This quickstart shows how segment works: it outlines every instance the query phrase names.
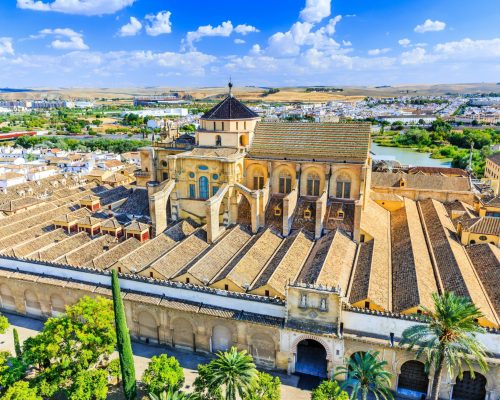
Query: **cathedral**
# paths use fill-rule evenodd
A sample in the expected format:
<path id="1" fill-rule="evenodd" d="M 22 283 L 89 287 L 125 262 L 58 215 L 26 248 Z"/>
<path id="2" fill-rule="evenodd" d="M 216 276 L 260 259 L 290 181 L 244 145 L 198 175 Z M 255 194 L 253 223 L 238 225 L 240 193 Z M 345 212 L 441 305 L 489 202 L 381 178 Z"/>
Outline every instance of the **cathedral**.
<path id="1" fill-rule="evenodd" d="M 494 400 L 500 395 L 500 334 L 500 289 L 497 285 L 500 249 L 494 240 L 465 236 L 477 223 L 477 203 L 467 174 L 416 169 L 403 172 L 379 171 L 372 167 L 370 123 L 331 123 L 267 122 L 233 96 L 231 83 L 226 97 L 202 116 L 196 134 L 181 134 L 167 123 L 158 140 L 141 150 L 141 170 L 136 172 L 137 184 L 111 187 L 77 178 L 49 182 L 45 197 L 25 212 L 4 215 L 0 229 L 0 297 L 2 310 L 41 317 L 57 315 L 83 295 L 110 295 L 110 269 L 119 271 L 130 334 L 137 340 L 211 354 L 235 346 L 250 352 L 259 367 L 326 378 L 357 352 L 378 350 L 393 374 L 392 385 L 396 392 L 416 398 L 429 393 L 434 371 L 425 371 L 423 362 L 397 345 L 405 328 L 417 323 L 414 315 L 432 304 L 432 294 L 451 291 L 470 298 L 484 314 L 478 322 L 487 329 L 479 337 L 488 349 L 490 369 L 487 374 L 465 372 L 463 380 L 444 375 L 440 398 Z"/>

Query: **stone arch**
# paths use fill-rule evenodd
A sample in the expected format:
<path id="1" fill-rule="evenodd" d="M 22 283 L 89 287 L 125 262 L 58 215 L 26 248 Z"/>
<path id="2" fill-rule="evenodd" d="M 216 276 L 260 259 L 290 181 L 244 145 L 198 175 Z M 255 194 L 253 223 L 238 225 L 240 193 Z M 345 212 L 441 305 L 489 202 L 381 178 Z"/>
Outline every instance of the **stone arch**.
<path id="1" fill-rule="evenodd" d="M 24 293 L 24 298 L 25 302 L 26 312 L 28 315 L 41 316 L 42 316 L 42 311 L 40 302 L 37 295 L 36 294 L 33 290 L 27 289 Z"/>
<path id="2" fill-rule="evenodd" d="M 479 373 L 474 371 L 475 378 L 473 379 L 470 371 L 465 371 L 463 374 L 463 380 L 457 377 L 455 385 L 453 387 L 452 400 L 484 400 L 486 397 L 486 389 L 487 381 L 486 377 Z"/>
<path id="3" fill-rule="evenodd" d="M 288 164 L 280 164 L 273 170 L 272 177 L 272 183 L 273 193 L 280 193 L 280 176 L 289 175 L 291 178 L 291 188 L 293 189 L 296 183 L 296 172 L 292 165 Z"/>
<path id="4" fill-rule="evenodd" d="M 276 361 L 276 343 L 274 339 L 269 334 L 263 333 L 257 333 L 250 337 L 250 351 L 256 363 L 270 368 L 274 368 Z"/>
<path id="5" fill-rule="evenodd" d="M 330 347 L 326 341 L 323 338 L 312 335 L 300 335 L 292 342 L 291 349 L 292 353 L 296 354 L 297 351 L 297 347 L 300 342 L 304 340 L 313 340 L 321 344 L 325 349 L 326 353 L 326 357 L 328 361 L 333 361 L 333 355 L 331 351 Z"/>
<path id="6" fill-rule="evenodd" d="M 319 166 L 310 166 L 302 170 L 300 180 L 300 191 L 301 195 L 308 195 L 308 180 L 314 176 L 318 178 L 319 182 L 319 196 L 325 189 L 325 173 L 324 169 Z"/>
<path id="7" fill-rule="evenodd" d="M 159 343 L 159 325 L 155 316 L 148 311 L 143 310 L 138 313 L 138 333 L 139 339 L 148 342 Z"/>
<path id="8" fill-rule="evenodd" d="M 1 305 L 2 309 L 10 311 L 15 311 L 16 309 L 15 299 L 10 289 L 6 284 L 2 284 L 1 286 L 0 284 L 0 297 Z"/>
<path id="9" fill-rule="evenodd" d="M 251 163 L 246 169 L 246 186 L 251 189 L 254 190 L 260 189 L 254 184 L 259 183 L 261 184 L 257 186 L 264 187 L 268 179 L 268 173 L 267 169 L 264 165 L 257 163 Z"/>
<path id="10" fill-rule="evenodd" d="M 397 392 L 406 395 L 417 397 L 422 395 L 426 395 L 429 388 L 429 379 L 428 374 L 425 370 L 425 365 L 421 362 L 417 360 L 408 360 L 402 364 L 398 376 Z"/>
<path id="11" fill-rule="evenodd" d="M 171 321 L 172 337 L 172 342 L 175 347 L 179 347 L 193 349 L 194 347 L 194 329 L 192 323 L 187 319 L 182 317 L 178 317 Z"/>
<path id="12" fill-rule="evenodd" d="M 231 329 L 225 325 L 219 324 L 212 327 L 211 336 L 211 350 L 215 353 L 219 351 L 226 351 L 230 349 L 233 343 L 233 334 Z"/>
<path id="13" fill-rule="evenodd" d="M 54 293 L 50 295 L 50 302 L 51 312 L 52 316 L 56 317 L 65 313 L 66 309 L 66 302 L 60 294 Z"/>

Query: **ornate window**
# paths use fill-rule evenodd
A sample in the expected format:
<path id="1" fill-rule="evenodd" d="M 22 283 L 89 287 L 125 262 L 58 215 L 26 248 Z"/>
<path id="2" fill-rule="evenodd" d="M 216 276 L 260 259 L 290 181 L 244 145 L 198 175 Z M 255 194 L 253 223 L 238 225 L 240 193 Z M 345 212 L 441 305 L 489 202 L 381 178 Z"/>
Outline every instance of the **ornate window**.
<path id="1" fill-rule="evenodd" d="M 291 175 L 287 172 L 281 172 L 279 176 L 279 193 L 286 194 L 290 193 L 291 191 L 291 184 L 292 180 Z"/>
<path id="2" fill-rule="evenodd" d="M 314 174 L 309 174 L 307 178 L 307 187 L 306 191 L 308 196 L 319 196 L 320 188 L 320 177 L 316 174 L 312 173 Z"/>
<path id="3" fill-rule="evenodd" d="M 195 184 L 190 184 L 189 187 L 189 197 L 193 199 L 196 198 L 196 188 Z"/>
<path id="4" fill-rule="evenodd" d="M 342 173 L 337 177 L 336 190 L 336 197 L 339 198 L 350 198 L 351 190 L 351 181 L 350 177 L 346 174 Z"/>
<path id="5" fill-rule="evenodd" d="M 253 177 L 253 189 L 256 190 L 263 189 L 264 185 L 264 176 L 263 176 L 259 174 Z"/>
<path id="6" fill-rule="evenodd" d="M 209 182 L 207 177 L 203 176 L 199 178 L 199 197 L 202 199 L 208 199 L 209 197 Z"/>

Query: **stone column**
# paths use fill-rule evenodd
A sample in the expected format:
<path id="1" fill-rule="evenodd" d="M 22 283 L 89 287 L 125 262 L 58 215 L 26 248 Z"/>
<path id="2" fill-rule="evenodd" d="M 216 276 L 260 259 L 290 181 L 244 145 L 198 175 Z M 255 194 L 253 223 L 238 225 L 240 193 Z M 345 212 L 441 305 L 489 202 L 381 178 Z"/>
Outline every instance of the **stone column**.
<path id="1" fill-rule="evenodd" d="M 207 225 L 207 239 L 208 243 L 213 243 L 217 238 L 219 234 L 219 221 L 218 208 L 218 204 L 213 204 L 209 202 L 206 202 L 205 205 L 206 212 L 205 210 Z"/>
<path id="2" fill-rule="evenodd" d="M 254 191 L 256 192 L 252 192 L 250 205 L 251 207 L 251 219 L 252 233 L 256 233 L 258 231 L 259 227 L 259 212 L 260 208 L 259 205 L 260 201 L 259 196 L 259 191 Z"/>

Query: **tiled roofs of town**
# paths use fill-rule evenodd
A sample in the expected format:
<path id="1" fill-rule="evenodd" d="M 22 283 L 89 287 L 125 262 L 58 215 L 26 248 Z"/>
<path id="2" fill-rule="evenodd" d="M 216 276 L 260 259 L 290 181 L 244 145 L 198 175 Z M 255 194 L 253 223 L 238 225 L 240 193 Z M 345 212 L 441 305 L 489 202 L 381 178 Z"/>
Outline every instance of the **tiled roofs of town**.
<path id="1" fill-rule="evenodd" d="M 396 173 L 390 172 L 372 172 L 371 183 L 372 187 L 377 188 L 400 188 L 403 190 L 407 189 L 428 190 L 452 191 L 470 192 L 470 180 L 466 177 L 461 177 L 438 175 L 412 174 L 408 174 L 401 172 Z M 402 187 L 401 182 L 404 178 L 405 182 L 404 187 Z"/>
<path id="2" fill-rule="evenodd" d="M 23 197 L 18 199 L 8 200 L 6 202 L 0 203 L 0 212 L 15 212 L 19 210 L 22 210 L 26 208 L 35 206 L 42 201 L 33 197 Z"/>
<path id="3" fill-rule="evenodd" d="M 249 157 L 299 160 L 308 159 L 327 161 L 364 163 L 368 156 L 371 129 L 369 123 L 346 123 L 342 124 L 334 123 L 273 123 L 259 122 L 256 127 L 254 138 L 249 151 Z"/>
<path id="4" fill-rule="evenodd" d="M 135 238 L 131 237 L 107 251 L 100 255 L 96 256 L 85 265 L 88 267 L 100 269 L 106 269 L 112 266 L 119 259 L 129 254 L 141 246 L 141 242 Z"/>
<path id="5" fill-rule="evenodd" d="M 62 256 L 93 240 L 86 232 L 80 232 L 61 241 L 48 248 L 37 251 L 33 253 L 27 255 L 27 257 L 43 261 L 53 261 Z"/>
<path id="6" fill-rule="evenodd" d="M 486 235 L 491 235 L 500 236 L 500 218 L 494 217 L 485 216 L 483 217 L 472 218 L 462 222 L 462 228 L 468 232 Z"/>
<path id="7" fill-rule="evenodd" d="M 136 188 L 129 196 L 125 203 L 118 208 L 117 212 L 132 215 L 149 215 L 149 199 L 148 194 L 146 189 Z"/>
<path id="8" fill-rule="evenodd" d="M 454 176 L 458 176 L 467 177 L 468 175 L 467 171 L 459 168 L 435 167 L 417 166 L 419 167 L 413 167 L 408 170 L 408 174 L 416 174 L 421 173 L 429 175 L 437 175 Z"/>
<path id="9" fill-rule="evenodd" d="M 223 100 L 211 109 L 204 114 L 201 118 L 207 120 L 234 120 L 249 119 L 258 118 L 259 116 L 253 111 L 234 97 L 230 95 Z"/>
<path id="10" fill-rule="evenodd" d="M 86 243 L 72 251 L 54 260 L 56 262 L 74 266 L 84 266 L 95 257 L 105 253 L 111 247 L 116 244 L 116 238 L 109 235 L 103 235 L 87 243 Z"/>
<path id="11" fill-rule="evenodd" d="M 500 165 L 500 152 L 495 152 L 495 153 L 487 157 L 488 160 L 496 164 L 496 165 Z"/>

